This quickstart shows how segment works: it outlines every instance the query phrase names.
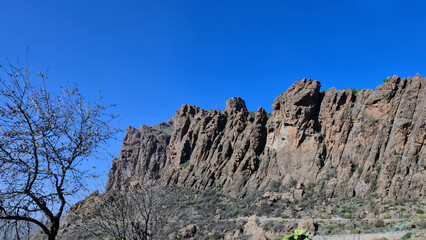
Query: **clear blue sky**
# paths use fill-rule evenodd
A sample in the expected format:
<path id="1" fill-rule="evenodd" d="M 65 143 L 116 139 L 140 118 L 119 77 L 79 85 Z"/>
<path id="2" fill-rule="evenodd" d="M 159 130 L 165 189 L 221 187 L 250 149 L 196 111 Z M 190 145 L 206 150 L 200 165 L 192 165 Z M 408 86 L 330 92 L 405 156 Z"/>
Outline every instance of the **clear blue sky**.
<path id="1" fill-rule="evenodd" d="M 183 0 L 163 1 L 159 0 L 145 1 L 52 1 L 42 0 L 24 1 L 2 1 L 0 12 L 1 31 L 0 40 L 0 63 L 4 64 L 7 57 L 12 60 L 17 58 L 24 59 L 26 46 L 30 48 L 30 66 L 33 71 L 41 71 L 49 67 L 49 84 L 56 86 L 68 82 L 77 82 L 84 94 L 90 98 L 95 98 L 100 88 L 106 102 L 119 104 L 117 111 L 121 116 L 120 126 L 124 129 L 130 125 L 138 127 L 142 124 L 152 125 L 169 119 L 182 104 L 187 103 L 207 109 L 224 109 L 226 100 L 234 96 L 243 97 L 250 111 L 262 106 L 269 112 L 274 99 L 295 81 L 306 77 L 318 80 L 322 83 L 322 89 L 335 88 L 373 88 L 382 83 L 383 78 L 396 74 L 402 77 L 413 76 L 417 73 L 426 74 L 426 8 L 425 1 L 400 0 L 396 1 L 341 1 L 255 1 Z M 118 157 L 121 142 L 113 142 L 111 152 Z"/>

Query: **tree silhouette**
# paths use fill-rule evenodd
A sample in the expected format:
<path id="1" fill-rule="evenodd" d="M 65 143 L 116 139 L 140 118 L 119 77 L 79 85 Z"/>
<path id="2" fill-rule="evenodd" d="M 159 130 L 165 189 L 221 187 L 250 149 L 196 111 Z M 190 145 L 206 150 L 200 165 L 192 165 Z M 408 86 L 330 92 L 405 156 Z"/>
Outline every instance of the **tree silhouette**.
<path id="1" fill-rule="evenodd" d="M 46 75 L 38 73 L 37 81 L 33 81 L 33 76 L 28 69 L 28 64 L 23 68 L 9 63 L 7 69 L 2 66 L 4 78 L 0 78 L 0 219 L 12 226 L 18 226 L 22 223 L 29 223 L 37 225 L 47 235 L 49 240 L 55 239 L 58 233 L 60 220 L 66 207 L 69 198 L 85 189 L 87 178 L 91 176 L 90 172 L 82 167 L 82 162 L 86 160 L 97 156 L 110 138 L 114 136 L 119 130 L 111 126 L 118 116 L 108 112 L 114 105 L 103 105 L 101 97 L 95 102 L 88 102 L 80 93 L 77 86 L 65 87 L 58 93 L 49 92 L 46 88 Z M 20 235 L 18 230 L 16 238 Z"/>

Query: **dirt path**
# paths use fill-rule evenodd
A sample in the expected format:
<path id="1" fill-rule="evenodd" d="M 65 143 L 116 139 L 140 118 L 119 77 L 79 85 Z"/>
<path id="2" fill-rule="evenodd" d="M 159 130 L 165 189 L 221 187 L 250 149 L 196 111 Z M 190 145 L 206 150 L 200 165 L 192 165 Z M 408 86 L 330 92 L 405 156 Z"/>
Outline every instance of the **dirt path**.
<path id="1" fill-rule="evenodd" d="M 409 232 L 410 231 L 400 231 L 398 232 L 393 232 L 379 233 L 359 234 L 338 235 L 320 236 L 314 236 L 313 240 L 371 240 L 376 239 L 385 238 L 389 240 L 394 240 L 401 239 L 405 234 Z M 417 239 L 420 240 L 426 240 L 426 239 L 422 238 L 424 239 Z"/>
<path id="2" fill-rule="evenodd" d="M 297 222 L 304 219 L 298 218 L 288 218 L 268 217 L 238 217 L 240 218 L 227 219 L 223 219 L 223 221 L 232 221 L 237 220 L 256 221 L 263 222 L 270 221 L 280 221 L 293 222 Z M 340 222 L 344 223 L 354 221 L 353 219 L 349 219 L 343 218 L 336 217 L 332 218 L 314 218 L 313 221 L 316 222 L 320 221 L 327 222 Z M 404 221 L 407 219 L 380 219 L 385 222 L 395 222 Z M 367 221 L 371 222 L 379 220 L 379 219 L 362 219 L 363 221 Z"/>
<path id="3" fill-rule="evenodd" d="M 351 234 L 339 235 L 334 235 L 314 236 L 313 240 L 371 240 L 376 239 L 385 238 L 389 240 L 397 240 L 402 238 L 406 234 L 411 231 L 398 231 L 396 232 L 372 233 Z M 275 221 L 294 222 L 298 222 L 303 219 L 293 218 L 287 218 L 265 217 L 257 217 L 251 216 L 253 217 L 242 217 L 233 219 L 223 220 L 225 221 L 240 220 L 244 220 L 250 222 L 264 222 Z M 348 223 L 355 220 L 336 217 L 330 218 L 325 219 L 321 218 L 316 218 L 312 220 L 315 222 L 319 222 Z M 407 219 L 381 219 L 385 222 L 397 222 L 404 221 Z M 379 219 L 361 219 L 364 221 L 373 222 L 379 220 Z M 426 238 L 422 238 L 417 240 L 426 240 Z M 424 234 L 426 235 L 426 230 Z"/>

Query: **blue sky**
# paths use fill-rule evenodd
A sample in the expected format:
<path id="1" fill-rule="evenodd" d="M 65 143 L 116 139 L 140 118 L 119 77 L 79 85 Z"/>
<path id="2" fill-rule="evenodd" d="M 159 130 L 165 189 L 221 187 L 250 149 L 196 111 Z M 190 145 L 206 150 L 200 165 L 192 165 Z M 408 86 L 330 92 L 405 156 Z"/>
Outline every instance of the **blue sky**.
<path id="1" fill-rule="evenodd" d="M 20 1 L 2 1 L 0 12 L 1 31 L 0 40 L 0 63 L 5 64 L 7 58 L 14 60 L 18 57 L 24 60 L 26 47 L 30 47 L 29 58 L 30 68 L 34 71 L 42 71 L 49 67 L 49 86 L 55 87 L 70 82 L 76 82 L 87 97 L 95 99 L 100 88 L 106 102 L 118 104 L 116 111 L 121 115 L 120 127 L 125 129 L 130 125 L 138 127 L 142 124 L 152 125 L 169 119 L 181 105 L 187 103 L 207 109 L 223 109 L 227 99 L 236 96 L 242 97 L 251 111 L 261 106 L 270 111 L 274 98 L 283 92 L 295 81 L 304 78 L 319 80 L 322 84 L 322 89 L 337 88 L 373 88 L 382 83 L 383 78 L 396 74 L 403 77 L 426 73 L 426 21 L 424 17 L 426 6 L 425 1 L 363 1 L 293 1 L 207 1 L 163 0 L 143 1 L 54 1 L 46 0 Z M 121 142 L 111 142 L 111 152 L 118 157 Z M 109 163 L 99 168 L 109 169 Z"/>

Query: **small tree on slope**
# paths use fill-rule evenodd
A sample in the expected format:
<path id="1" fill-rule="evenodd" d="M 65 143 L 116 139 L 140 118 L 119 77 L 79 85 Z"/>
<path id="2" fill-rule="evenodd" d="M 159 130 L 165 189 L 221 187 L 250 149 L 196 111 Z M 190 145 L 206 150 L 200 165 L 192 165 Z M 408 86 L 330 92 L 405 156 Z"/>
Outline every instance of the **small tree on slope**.
<path id="1" fill-rule="evenodd" d="M 104 237 L 105 234 L 112 239 L 127 240 L 146 240 L 159 239 L 160 232 L 166 223 L 169 215 L 173 213 L 165 208 L 174 198 L 173 193 L 169 192 L 157 184 L 149 177 L 145 177 L 143 181 L 135 188 L 131 188 L 124 192 L 114 192 L 106 193 L 105 200 L 96 206 L 90 219 L 91 223 L 87 225 L 89 231 L 100 237 Z"/>

